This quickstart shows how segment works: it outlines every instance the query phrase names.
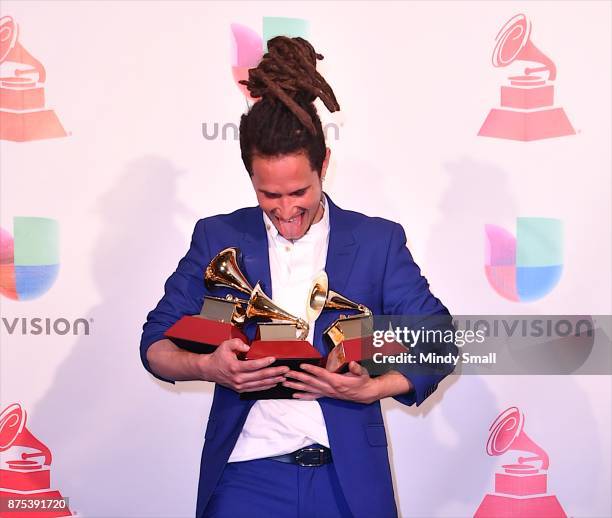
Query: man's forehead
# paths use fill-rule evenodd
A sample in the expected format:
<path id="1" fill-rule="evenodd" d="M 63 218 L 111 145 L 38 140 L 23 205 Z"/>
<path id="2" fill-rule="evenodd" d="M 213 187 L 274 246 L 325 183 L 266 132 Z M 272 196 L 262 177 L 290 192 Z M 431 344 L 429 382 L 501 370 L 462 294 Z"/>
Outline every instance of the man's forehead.
<path id="1" fill-rule="evenodd" d="M 275 176 L 279 175 L 283 176 L 293 174 L 304 174 L 312 172 L 312 168 L 307 156 L 301 152 L 300 153 L 280 155 L 276 156 L 254 156 L 252 163 L 253 173 L 268 176 Z"/>
<path id="2" fill-rule="evenodd" d="M 267 162 L 259 164 L 254 163 L 252 180 L 254 185 L 258 190 L 277 193 L 288 193 L 308 188 L 318 176 L 316 172 L 311 169 L 309 164 L 300 164 L 278 161 L 276 162 Z"/>

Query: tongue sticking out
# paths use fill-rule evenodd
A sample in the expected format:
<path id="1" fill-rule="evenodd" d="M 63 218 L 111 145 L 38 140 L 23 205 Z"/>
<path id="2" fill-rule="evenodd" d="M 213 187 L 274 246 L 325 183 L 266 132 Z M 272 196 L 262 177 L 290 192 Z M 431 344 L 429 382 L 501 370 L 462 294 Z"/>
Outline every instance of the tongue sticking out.
<path id="1" fill-rule="evenodd" d="M 302 221 L 304 216 L 303 211 L 289 220 L 284 220 L 277 217 L 277 221 L 279 224 L 279 231 L 282 236 L 286 239 L 296 239 L 302 236 L 300 234 L 302 226 Z"/>

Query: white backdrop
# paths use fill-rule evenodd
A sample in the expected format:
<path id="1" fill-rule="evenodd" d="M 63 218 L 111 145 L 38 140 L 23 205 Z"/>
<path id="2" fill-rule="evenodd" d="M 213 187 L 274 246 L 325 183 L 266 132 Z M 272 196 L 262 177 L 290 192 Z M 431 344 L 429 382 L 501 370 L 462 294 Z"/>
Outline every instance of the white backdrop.
<path id="1" fill-rule="evenodd" d="M 1 408 L 18 401 L 28 413 L 28 429 L 53 451 L 52 485 L 70 498 L 71 508 L 88 517 L 193 516 L 204 422 L 211 403 L 211 387 L 203 383 L 179 383 L 173 387 L 154 380 L 141 367 L 138 352 L 141 324 L 161 295 L 163 283 L 187 249 L 196 219 L 256 203 L 235 139 L 204 139 L 201 125 L 237 123 L 246 103 L 233 81 L 231 23 L 240 23 L 261 32 L 262 16 L 298 17 L 310 21 L 310 40 L 325 57 L 320 69 L 335 91 L 343 111 L 334 118 L 322 111 L 323 120 L 340 125 L 339 139 L 329 138 L 333 162 L 325 189 L 340 206 L 402 222 L 412 252 L 436 295 L 456 314 L 612 314 L 611 243 L 610 2 L 298 2 L 287 5 L 274 2 L 3 2 L 0 11 L 20 25 L 19 42 L 46 67 L 46 105 L 56 113 L 69 136 L 25 142 L 1 141 L 1 226 L 10 233 L 15 216 L 37 216 L 57 219 L 60 230 L 60 274 L 53 287 L 41 297 L 21 302 L 1 296 Z M 610 376 L 451 377 L 418 409 L 384 401 L 398 501 L 402 516 L 471 516 L 493 484 L 495 466 L 509 460 L 489 458 L 484 451 L 490 423 L 503 409 L 516 404 L 526 415 L 525 431 L 550 454 L 549 492 L 557 495 L 568 516 L 611 516 L 611 425 L 612 389 Z M 507 20 L 521 11 L 533 22 L 532 41 L 556 63 L 555 102 L 564 108 L 577 134 L 527 143 L 476 136 L 489 110 L 499 104 L 499 89 L 509 74 L 490 65 L 495 35 Z M 497 295 L 484 276 L 484 224 L 497 224 L 513 232 L 519 216 L 560 218 L 564 226 L 564 268 L 560 283 L 545 297 L 533 303 L 512 303 Z M 32 335 L 18 326 L 11 334 L 5 322 L 36 317 L 90 320 L 90 335 Z"/>

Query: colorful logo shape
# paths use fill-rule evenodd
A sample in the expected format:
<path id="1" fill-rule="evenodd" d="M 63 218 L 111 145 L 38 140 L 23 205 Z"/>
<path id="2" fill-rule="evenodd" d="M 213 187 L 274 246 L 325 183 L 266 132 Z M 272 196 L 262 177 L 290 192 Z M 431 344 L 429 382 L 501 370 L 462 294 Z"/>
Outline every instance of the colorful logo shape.
<path id="1" fill-rule="evenodd" d="M 514 63 L 524 63 L 528 65 L 518 73 L 511 73 L 508 78 L 509 84 L 501 86 L 501 107 L 491 109 L 478 134 L 482 136 L 522 141 L 530 141 L 576 134 L 562 107 L 554 107 L 554 83 L 557 72 L 556 67 L 552 60 L 535 46 L 531 40 L 531 24 L 524 14 L 518 14 L 509 20 L 498 33 L 492 57 L 493 67 L 507 67 Z"/>
<path id="2" fill-rule="evenodd" d="M 232 74 L 238 87 L 247 100 L 253 100 L 245 86 L 238 81 L 248 79 L 248 69 L 256 67 L 267 50 L 267 42 L 277 36 L 300 37 L 307 39 L 309 31 L 309 22 L 303 19 L 278 17 L 263 17 L 261 36 L 254 30 L 247 26 L 239 24 L 231 24 L 233 48 L 232 65 Z"/>
<path id="3" fill-rule="evenodd" d="M 61 137 L 65 137 L 66 133 L 54 111 L 45 107 L 45 94 L 44 85 L 46 78 L 46 72 L 44 66 L 25 49 L 18 40 L 18 26 L 10 16 L 0 17 L 0 140 L 16 141 L 20 142 Z"/>
<path id="4" fill-rule="evenodd" d="M 485 270 L 487 279 L 495 291 L 504 298 L 516 302 L 530 302 L 541 298 L 551 291 L 559 281 L 562 271 L 563 226 L 561 220 L 546 218 L 522 218 L 517 218 L 516 238 L 504 228 L 493 225 L 485 225 L 486 248 L 485 253 Z"/>
<path id="5" fill-rule="evenodd" d="M 13 221 L 13 235 L 0 227 L 0 294 L 14 300 L 31 300 L 39 297 L 49 290 L 57 278 L 59 267 L 59 226 L 56 220 L 46 218 L 30 217 L 15 217 Z"/>

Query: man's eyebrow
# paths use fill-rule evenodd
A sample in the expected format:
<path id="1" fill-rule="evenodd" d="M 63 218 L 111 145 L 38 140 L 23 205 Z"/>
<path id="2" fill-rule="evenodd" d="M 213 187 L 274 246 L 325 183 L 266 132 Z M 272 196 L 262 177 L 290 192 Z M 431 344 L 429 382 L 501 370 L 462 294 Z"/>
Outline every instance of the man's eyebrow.
<path id="1" fill-rule="evenodd" d="M 310 190 L 310 186 L 305 186 L 307 187 L 304 187 L 289 193 L 290 197 L 292 195 L 301 195 L 305 193 L 309 188 Z M 259 188 L 258 191 L 267 196 L 281 196 L 281 194 L 276 192 L 272 192 Z"/>
<path id="2" fill-rule="evenodd" d="M 280 194 L 279 193 L 267 191 L 263 189 L 258 189 L 258 191 L 267 196 L 280 196 Z"/>

